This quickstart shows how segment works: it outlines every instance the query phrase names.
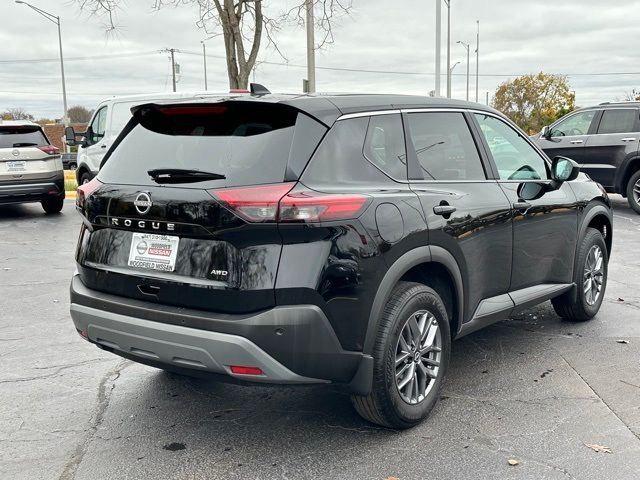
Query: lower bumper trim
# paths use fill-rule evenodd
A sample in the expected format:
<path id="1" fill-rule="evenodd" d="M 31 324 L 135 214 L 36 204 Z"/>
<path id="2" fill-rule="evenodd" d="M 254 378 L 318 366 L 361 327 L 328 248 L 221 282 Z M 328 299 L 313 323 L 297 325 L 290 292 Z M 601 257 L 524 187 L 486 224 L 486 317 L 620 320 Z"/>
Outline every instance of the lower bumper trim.
<path id="1" fill-rule="evenodd" d="M 285 367 L 248 339 L 237 335 L 201 330 L 175 325 L 165 324 L 109 312 L 87 306 L 71 303 L 71 316 L 78 331 L 86 331 L 89 340 L 116 353 L 121 352 L 131 358 L 138 358 L 158 364 L 232 376 L 236 378 L 257 382 L 287 384 L 302 384 L 327 383 L 327 381 L 301 376 Z M 230 365 L 241 365 L 261 368 L 263 375 L 242 375 L 231 372 Z"/>

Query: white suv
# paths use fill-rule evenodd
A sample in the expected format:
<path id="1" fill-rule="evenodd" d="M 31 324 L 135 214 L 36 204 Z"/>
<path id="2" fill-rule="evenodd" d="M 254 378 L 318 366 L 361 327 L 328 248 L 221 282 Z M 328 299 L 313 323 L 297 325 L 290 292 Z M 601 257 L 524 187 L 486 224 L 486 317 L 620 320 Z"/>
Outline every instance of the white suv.
<path id="1" fill-rule="evenodd" d="M 35 202 L 41 202 L 42 206 L 46 213 L 59 213 L 63 206 L 65 196 L 63 167 L 58 148 L 50 144 L 40 125 L 27 121 L 0 121 L 0 204 Z"/>

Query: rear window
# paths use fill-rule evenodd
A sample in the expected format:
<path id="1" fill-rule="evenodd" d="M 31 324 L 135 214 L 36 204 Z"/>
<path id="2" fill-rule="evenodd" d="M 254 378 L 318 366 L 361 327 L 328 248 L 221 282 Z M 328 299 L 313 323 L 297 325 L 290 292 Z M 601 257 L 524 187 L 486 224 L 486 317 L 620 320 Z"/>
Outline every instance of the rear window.
<path id="1" fill-rule="evenodd" d="M 224 175 L 227 179 L 185 184 L 179 186 L 194 188 L 206 188 L 274 183 L 283 182 L 292 150 L 298 155 L 306 156 L 306 163 L 320 138 L 308 140 L 308 149 L 292 148 L 298 125 L 305 124 L 307 131 L 310 118 L 291 107 L 277 104 L 263 104 L 255 102 L 227 102 L 225 103 L 188 105 L 184 104 L 164 105 L 145 105 L 134 114 L 139 123 L 131 130 L 110 155 L 100 171 L 99 179 L 106 183 L 155 185 L 148 175 L 147 170 L 169 168 L 200 170 Z M 326 128 L 319 123 L 312 120 L 320 131 Z"/>
<path id="2" fill-rule="evenodd" d="M 11 127 L 4 127 L 0 126 L 0 148 L 9 148 L 29 146 L 39 146 L 48 145 L 48 141 L 41 130 L 39 126 Z"/>

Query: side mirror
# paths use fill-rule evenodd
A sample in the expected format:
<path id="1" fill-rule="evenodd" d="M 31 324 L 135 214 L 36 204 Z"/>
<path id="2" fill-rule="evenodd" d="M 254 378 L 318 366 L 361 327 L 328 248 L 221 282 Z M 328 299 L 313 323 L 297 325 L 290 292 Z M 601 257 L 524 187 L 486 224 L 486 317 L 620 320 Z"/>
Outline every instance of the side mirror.
<path id="1" fill-rule="evenodd" d="M 548 140 L 550 140 L 552 137 L 552 131 L 550 126 L 544 126 L 541 133 L 542 137 Z"/>
<path id="2" fill-rule="evenodd" d="M 555 183 L 559 184 L 563 182 L 575 180 L 580 172 L 580 166 L 574 161 L 568 158 L 560 156 L 556 156 L 552 161 L 552 178 Z"/>
<path id="3" fill-rule="evenodd" d="M 77 145 L 76 136 L 76 134 L 73 127 L 69 126 L 64 129 L 65 139 L 65 144 L 69 146 L 73 146 Z"/>

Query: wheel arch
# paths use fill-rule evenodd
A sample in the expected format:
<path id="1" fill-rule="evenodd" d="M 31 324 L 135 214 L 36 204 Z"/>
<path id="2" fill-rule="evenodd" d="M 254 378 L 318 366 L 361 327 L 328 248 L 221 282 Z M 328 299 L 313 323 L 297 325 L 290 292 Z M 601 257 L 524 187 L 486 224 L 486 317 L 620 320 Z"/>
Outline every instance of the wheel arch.
<path id="1" fill-rule="evenodd" d="M 611 213 L 607 207 L 600 203 L 596 203 L 589 206 L 583 215 L 583 219 L 579 229 L 578 242 L 583 238 L 588 228 L 595 228 L 601 232 L 604 238 L 607 249 L 607 256 L 610 257 L 612 246 L 612 240 L 613 234 Z M 576 262 L 578 253 L 576 248 Z"/>
<path id="2" fill-rule="evenodd" d="M 398 282 L 405 280 L 418 282 L 431 287 L 440 295 L 447 308 L 447 312 L 453 315 L 450 319 L 452 337 L 456 337 L 462 324 L 464 305 L 464 294 L 462 276 L 460 269 L 452 254 L 443 248 L 436 246 L 424 246 L 409 251 L 396 260 L 387 271 L 379 285 L 373 301 L 367 326 L 363 351 L 368 355 L 372 352 L 379 320 L 385 305 L 393 289 Z"/>
<path id="3" fill-rule="evenodd" d="M 619 175 L 616 186 L 616 190 L 625 197 L 627 196 L 627 185 L 632 175 L 637 172 L 640 168 L 640 156 L 636 156 L 628 160 L 621 169 L 622 175 Z"/>

